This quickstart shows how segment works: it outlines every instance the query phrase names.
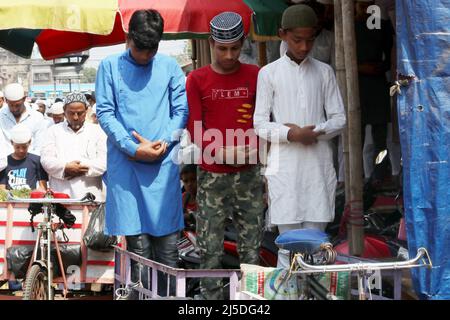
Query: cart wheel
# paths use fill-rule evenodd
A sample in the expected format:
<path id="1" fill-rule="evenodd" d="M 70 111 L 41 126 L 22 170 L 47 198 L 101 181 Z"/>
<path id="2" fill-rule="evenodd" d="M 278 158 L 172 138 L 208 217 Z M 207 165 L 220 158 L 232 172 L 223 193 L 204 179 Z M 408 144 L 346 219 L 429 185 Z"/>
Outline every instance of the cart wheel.
<path id="1" fill-rule="evenodd" d="M 26 278 L 24 287 L 24 291 L 23 300 L 48 300 L 48 289 L 47 274 L 46 270 L 42 268 L 38 265 L 33 265 L 30 270 Z"/>

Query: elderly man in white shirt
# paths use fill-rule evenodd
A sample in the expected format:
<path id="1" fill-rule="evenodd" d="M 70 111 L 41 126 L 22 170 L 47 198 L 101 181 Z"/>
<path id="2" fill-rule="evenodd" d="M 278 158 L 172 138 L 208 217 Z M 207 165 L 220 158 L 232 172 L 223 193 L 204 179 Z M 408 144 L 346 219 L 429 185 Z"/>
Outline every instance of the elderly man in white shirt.
<path id="1" fill-rule="evenodd" d="M 69 194 L 73 198 L 78 198 L 89 192 L 93 193 L 98 201 L 104 201 L 104 196 L 102 188 L 102 176 L 106 170 L 106 136 L 99 126 L 86 122 L 87 102 L 85 96 L 80 93 L 72 93 L 65 98 L 64 105 L 64 112 L 66 121 L 53 125 L 47 129 L 46 137 L 42 148 L 41 157 L 41 161 L 42 165 L 49 175 L 49 185 L 52 190 Z"/>
<path id="2" fill-rule="evenodd" d="M 42 143 L 42 139 L 46 128 L 44 119 L 42 114 L 27 107 L 26 108 L 25 101 L 26 98 L 24 88 L 19 83 L 14 83 L 6 86 L 4 90 L 5 99 L 8 107 L 4 107 L 0 109 L 0 127 L 3 131 L 4 137 L 7 142 L 11 142 L 11 130 L 18 124 L 24 124 L 32 133 L 32 143 L 28 152 L 38 155 L 40 154 L 40 150 Z M 9 154 L 13 152 L 13 148 L 11 143 L 7 143 L 7 153 Z"/>
<path id="3" fill-rule="evenodd" d="M 333 69 L 328 65 L 308 56 L 313 45 L 317 18 L 313 10 L 305 5 L 294 5 L 285 10 L 282 20 L 281 38 L 289 45 L 287 53 L 276 61 L 267 65 L 261 69 L 258 78 L 256 105 L 254 117 L 254 126 L 259 136 L 271 141 L 267 162 L 266 175 L 269 193 L 269 218 L 271 224 L 277 225 L 280 233 L 294 229 L 314 228 L 324 230 L 328 222 L 333 221 L 336 183 L 336 174 L 333 166 L 332 151 L 329 140 L 341 132 L 346 122 L 343 104 L 337 85 Z M 284 250 L 279 250 L 278 267 L 289 267 L 289 254 Z"/>

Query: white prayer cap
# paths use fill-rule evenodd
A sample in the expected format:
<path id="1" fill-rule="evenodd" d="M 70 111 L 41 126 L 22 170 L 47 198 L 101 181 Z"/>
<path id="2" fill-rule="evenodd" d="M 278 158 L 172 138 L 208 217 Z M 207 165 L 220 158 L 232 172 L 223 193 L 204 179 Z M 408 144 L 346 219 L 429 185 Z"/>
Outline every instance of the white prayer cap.
<path id="1" fill-rule="evenodd" d="M 26 143 L 30 142 L 31 138 L 32 138 L 32 134 L 29 128 L 24 125 L 16 125 L 11 131 L 11 140 L 13 143 L 20 144 L 26 144 Z"/>
<path id="2" fill-rule="evenodd" d="M 57 102 L 53 104 L 50 109 L 50 113 L 53 115 L 60 115 L 64 113 L 64 103 L 62 102 Z"/>
<path id="3" fill-rule="evenodd" d="M 0 98 L 3 98 L 4 96 L 3 91 L 0 91 Z"/>
<path id="4" fill-rule="evenodd" d="M 16 101 L 20 100 L 25 97 L 25 94 L 23 86 L 18 83 L 14 83 L 6 86 L 4 90 L 5 98 L 10 101 Z"/>
<path id="5" fill-rule="evenodd" d="M 43 100 L 39 99 L 34 102 L 39 105 L 39 104 L 43 104 L 46 105 L 46 102 Z"/>

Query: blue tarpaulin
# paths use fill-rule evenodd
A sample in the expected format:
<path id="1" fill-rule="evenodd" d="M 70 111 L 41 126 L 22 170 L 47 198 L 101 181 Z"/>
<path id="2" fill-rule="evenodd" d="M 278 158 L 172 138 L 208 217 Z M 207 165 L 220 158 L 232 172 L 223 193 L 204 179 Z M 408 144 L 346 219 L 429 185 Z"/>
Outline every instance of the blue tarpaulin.
<path id="1" fill-rule="evenodd" d="M 398 70 L 400 74 L 414 77 L 408 86 L 402 89 L 402 94 L 398 96 L 398 108 L 404 175 L 404 198 L 407 233 L 410 255 L 415 256 L 418 247 L 424 247 L 429 251 L 433 264 L 433 269 L 422 268 L 413 270 L 413 280 L 416 292 L 422 299 L 450 299 L 450 142 L 450 97 L 450 0 L 397 0 L 397 26 Z"/>

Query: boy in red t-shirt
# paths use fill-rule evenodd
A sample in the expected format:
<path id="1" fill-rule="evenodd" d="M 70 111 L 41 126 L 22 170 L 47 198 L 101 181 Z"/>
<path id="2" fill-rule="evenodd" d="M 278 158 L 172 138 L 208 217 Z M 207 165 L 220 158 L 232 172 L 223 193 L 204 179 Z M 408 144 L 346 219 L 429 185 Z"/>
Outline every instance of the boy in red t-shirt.
<path id="1" fill-rule="evenodd" d="M 196 217 L 198 242 L 200 249 L 201 269 L 211 269 L 222 268 L 222 260 L 225 219 L 231 216 L 238 232 L 238 250 L 241 263 L 259 264 L 258 253 L 262 236 L 263 222 L 263 198 L 262 177 L 257 162 L 257 137 L 253 128 L 253 117 L 256 93 L 256 85 L 259 68 L 253 65 L 243 64 L 238 60 L 244 39 L 244 31 L 242 19 L 237 13 L 225 12 L 213 18 L 210 24 L 211 28 L 210 44 L 214 58 L 212 64 L 193 71 L 189 74 L 186 85 L 189 108 L 188 130 L 194 143 L 202 150 L 198 172 L 198 199 L 199 211 Z M 222 280 L 213 278 L 201 280 L 201 298 L 212 299 L 223 299 Z"/>

